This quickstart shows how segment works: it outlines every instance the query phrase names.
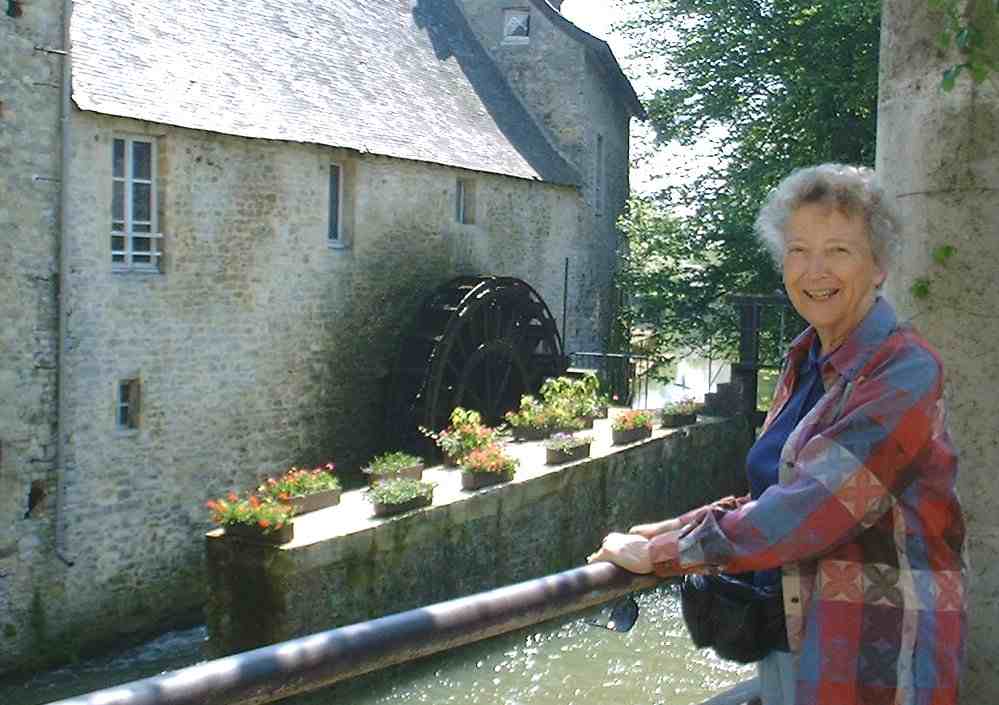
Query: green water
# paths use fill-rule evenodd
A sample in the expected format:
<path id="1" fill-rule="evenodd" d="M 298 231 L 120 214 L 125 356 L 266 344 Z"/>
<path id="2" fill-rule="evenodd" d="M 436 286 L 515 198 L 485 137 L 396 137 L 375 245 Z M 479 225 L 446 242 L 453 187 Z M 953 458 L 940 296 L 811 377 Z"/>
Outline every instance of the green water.
<path id="1" fill-rule="evenodd" d="M 283 700 L 289 705 L 305 705 L 417 703 L 467 705 L 569 705 L 612 703 L 616 705 L 685 705 L 699 703 L 728 686 L 752 676 L 755 670 L 715 659 L 710 652 L 693 650 L 683 626 L 674 588 L 661 587 L 636 596 L 642 612 L 636 625 L 627 635 L 587 626 L 585 617 L 558 620 L 375 673 L 325 689 Z M 172 633 L 129 652 L 38 675 L 26 682 L 0 684 L 0 702 L 4 705 L 35 705 L 178 668 L 200 661 L 203 629 Z"/>

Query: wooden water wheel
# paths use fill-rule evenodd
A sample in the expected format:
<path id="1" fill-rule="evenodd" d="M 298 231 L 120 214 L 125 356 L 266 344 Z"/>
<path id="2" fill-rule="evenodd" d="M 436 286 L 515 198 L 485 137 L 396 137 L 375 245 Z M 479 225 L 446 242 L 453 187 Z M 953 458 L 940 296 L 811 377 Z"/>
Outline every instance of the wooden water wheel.
<path id="1" fill-rule="evenodd" d="M 395 430 L 402 447 L 419 447 L 423 439 L 419 427 L 438 430 L 446 426 L 451 412 L 457 406 L 478 410 L 488 424 L 498 424 L 506 411 L 516 409 L 523 394 L 536 393 L 545 378 L 561 374 L 568 367 L 556 322 L 541 296 L 524 281 L 510 277 L 458 277 L 432 293 L 422 304 L 410 330 L 403 342 L 395 372 L 387 429 Z"/>

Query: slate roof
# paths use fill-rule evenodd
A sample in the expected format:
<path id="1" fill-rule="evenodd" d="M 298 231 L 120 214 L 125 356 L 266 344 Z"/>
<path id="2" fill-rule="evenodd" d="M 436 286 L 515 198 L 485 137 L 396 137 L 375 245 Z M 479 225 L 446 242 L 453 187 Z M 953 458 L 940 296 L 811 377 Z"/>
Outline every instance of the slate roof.
<path id="1" fill-rule="evenodd" d="M 552 147 L 476 39 L 453 0 L 103 0 L 76 1 L 71 22 L 74 103 L 82 110 L 238 136 L 337 146 L 365 152 L 563 184 L 579 184 L 579 173 Z"/>

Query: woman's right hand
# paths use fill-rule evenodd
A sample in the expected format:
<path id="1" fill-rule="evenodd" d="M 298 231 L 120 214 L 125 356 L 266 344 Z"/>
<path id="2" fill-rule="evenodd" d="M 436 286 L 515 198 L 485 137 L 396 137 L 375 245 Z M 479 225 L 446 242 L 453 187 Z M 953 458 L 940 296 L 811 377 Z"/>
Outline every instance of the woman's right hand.
<path id="1" fill-rule="evenodd" d="M 632 526 L 629 530 L 629 534 L 636 534 L 650 540 L 659 535 L 671 531 L 675 531 L 683 527 L 678 517 L 657 522 Z"/>

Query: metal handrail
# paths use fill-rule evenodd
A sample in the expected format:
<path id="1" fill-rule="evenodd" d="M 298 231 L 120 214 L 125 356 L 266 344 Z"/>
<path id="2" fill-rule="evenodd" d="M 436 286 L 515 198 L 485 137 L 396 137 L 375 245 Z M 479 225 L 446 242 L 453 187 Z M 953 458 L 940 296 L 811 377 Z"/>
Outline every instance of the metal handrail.
<path id="1" fill-rule="evenodd" d="M 362 674 L 495 636 L 597 605 L 624 594 L 656 585 L 658 577 L 633 575 L 609 563 L 602 562 L 505 587 L 295 639 L 156 676 L 61 700 L 49 705 L 259 705 L 320 688 Z"/>

